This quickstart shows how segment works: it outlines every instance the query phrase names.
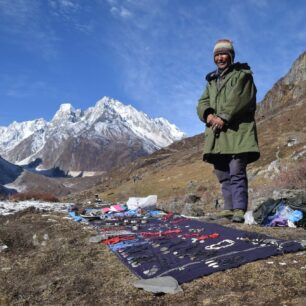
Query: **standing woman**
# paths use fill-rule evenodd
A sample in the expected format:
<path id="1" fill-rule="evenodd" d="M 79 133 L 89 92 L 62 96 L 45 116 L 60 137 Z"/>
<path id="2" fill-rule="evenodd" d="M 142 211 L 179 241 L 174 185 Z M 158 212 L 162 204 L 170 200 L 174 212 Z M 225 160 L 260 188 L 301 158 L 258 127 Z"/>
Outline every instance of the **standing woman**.
<path id="1" fill-rule="evenodd" d="M 206 76 L 207 83 L 206 88 L 198 103 L 197 112 L 200 119 L 206 124 L 204 154 L 202 159 L 214 165 L 215 173 L 221 185 L 222 192 L 224 199 L 224 210 L 217 215 L 218 218 L 228 218 L 235 222 L 244 223 L 244 214 L 248 206 L 248 182 L 246 170 L 247 164 L 256 161 L 260 155 L 258 145 L 256 126 L 255 122 L 256 98 L 256 88 L 249 65 L 245 63 L 234 62 L 235 53 L 232 41 L 225 39 L 221 39 L 216 42 L 213 52 L 214 59 L 217 69 Z"/>

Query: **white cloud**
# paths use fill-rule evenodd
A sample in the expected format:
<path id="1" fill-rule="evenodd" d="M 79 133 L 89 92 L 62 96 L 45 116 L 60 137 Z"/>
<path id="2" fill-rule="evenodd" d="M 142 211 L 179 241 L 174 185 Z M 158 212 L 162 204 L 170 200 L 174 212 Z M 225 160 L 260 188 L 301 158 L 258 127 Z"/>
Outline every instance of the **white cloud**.
<path id="1" fill-rule="evenodd" d="M 117 14 L 119 12 L 118 8 L 116 6 L 112 6 L 110 10 L 112 12 L 110 13 Z"/>
<path id="2" fill-rule="evenodd" d="M 127 18 L 125 17 L 131 17 L 132 15 L 132 14 L 129 10 L 124 7 L 121 7 L 121 9 L 120 13 L 121 17 Z"/>
<path id="3" fill-rule="evenodd" d="M 60 11 L 61 14 L 68 14 L 74 12 L 75 12 L 80 9 L 80 5 L 76 2 L 73 2 L 69 0 L 49 0 L 49 5 L 54 9 Z"/>
<path id="4" fill-rule="evenodd" d="M 110 8 L 111 13 L 115 16 L 119 16 L 123 18 L 128 18 L 132 16 L 133 15 L 132 12 L 123 6 L 119 5 L 116 5 L 116 3 L 112 3 L 111 10 Z"/>
<path id="5" fill-rule="evenodd" d="M 69 26 L 74 28 L 76 30 L 82 32 L 86 34 L 91 34 L 94 29 L 94 24 L 93 22 L 89 17 L 85 22 L 82 18 L 82 14 L 86 15 L 86 13 L 92 5 L 86 3 L 81 5 L 79 1 L 63 0 L 48 0 L 49 5 L 51 13 L 55 16 L 59 18 L 63 21 Z"/>
<path id="6" fill-rule="evenodd" d="M 74 4 L 72 1 L 66 0 L 58 0 L 61 6 L 65 7 L 69 7 L 70 8 L 75 9 L 79 8 L 79 5 L 74 2 Z"/>

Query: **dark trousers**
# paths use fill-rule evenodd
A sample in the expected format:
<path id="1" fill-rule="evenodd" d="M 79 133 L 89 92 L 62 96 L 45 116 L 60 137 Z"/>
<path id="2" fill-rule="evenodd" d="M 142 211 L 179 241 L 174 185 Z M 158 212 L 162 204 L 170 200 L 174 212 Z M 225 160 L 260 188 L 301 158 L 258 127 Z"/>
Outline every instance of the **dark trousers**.
<path id="1" fill-rule="evenodd" d="M 214 165 L 215 173 L 221 185 L 222 192 L 224 199 L 224 209 L 241 209 L 245 211 L 247 210 L 248 202 L 248 182 L 246 170 L 247 162 L 247 158 L 246 154 L 230 155 L 221 155 L 223 154 L 215 156 L 213 161 Z"/>

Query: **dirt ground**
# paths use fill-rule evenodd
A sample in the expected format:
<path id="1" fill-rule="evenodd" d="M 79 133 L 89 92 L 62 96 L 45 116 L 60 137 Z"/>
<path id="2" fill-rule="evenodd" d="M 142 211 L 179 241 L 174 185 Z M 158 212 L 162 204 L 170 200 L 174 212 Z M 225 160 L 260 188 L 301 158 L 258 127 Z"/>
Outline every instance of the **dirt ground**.
<path id="1" fill-rule="evenodd" d="M 0 305 L 302 305 L 306 305 L 306 251 L 273 257 L 244 265 L 238 268 L 212 274 L 182 285 L 183 292 L 176 294 L 155 295 L 133 287 L 133 282 L 138 279 L 104 245 L 89 243 L 89 238 L 97 233 L 91 228 L 66 219 L 64 215 L 44 212 L 40 212 L 34 209 L 29 209 L 10 216 L 0 217 L 0 240 L 8 246 L 8 250 L 0 253 Z M 299 240 L 306 239 L 306 233 L 305 229 L 279 228 L 263 228 L 256 226 L 227 224 L 236 228 L 259 232 L 279 238 Z"/>

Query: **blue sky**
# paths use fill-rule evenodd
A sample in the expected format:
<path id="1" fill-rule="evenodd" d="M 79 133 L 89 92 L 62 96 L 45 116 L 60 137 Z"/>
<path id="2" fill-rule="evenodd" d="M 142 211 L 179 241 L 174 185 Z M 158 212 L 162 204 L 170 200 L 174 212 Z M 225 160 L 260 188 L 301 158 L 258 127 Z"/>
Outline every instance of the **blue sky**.
<path id="1" fill-rule="evenodd" d="M 260 101 L 277 80 L 286 74 L 294 61 L 306 48 L 306 0 L 117 0 L 0 0 L 0 40 L 1 44 L 0 95 L 1 102 L 0 126 L 8 126 L 13 120 L 22 121 L 40 118 L 50 120 L 62 103 L 69 102 L 76 108 L 86 109 L 104 96 L 109 96 L 131 105 L 153 117 L 165 117 L 190 136 L 202 132 L 204 127 L 196 116 L 195 107 L 205 85 L 204 76 L 215 68 L 212 59 L 212 51 L 215 41 L 220 38 L 229 38 L 233 40 L 236 52 L 236 61 L 247 62 L 252 68 L 258 91 L 258 101 Z"/>

